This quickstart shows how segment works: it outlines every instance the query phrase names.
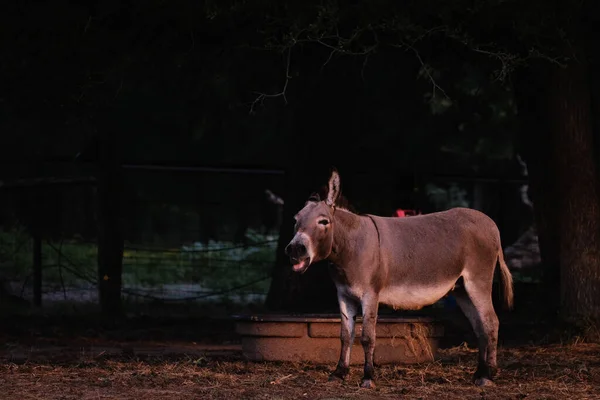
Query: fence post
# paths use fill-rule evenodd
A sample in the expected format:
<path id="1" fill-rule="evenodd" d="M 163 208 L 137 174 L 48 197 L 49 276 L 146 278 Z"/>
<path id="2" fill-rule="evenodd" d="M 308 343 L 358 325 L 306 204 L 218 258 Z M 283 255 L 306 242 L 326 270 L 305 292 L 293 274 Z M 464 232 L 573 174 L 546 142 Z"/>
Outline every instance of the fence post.
<path id="1" fill-rule="evenodd" d="M 40 234 L 38 232 L 34 232 L 33 237 L 33 295 L 34 305 L 37 307 L 41 307 L 42 299 L 42 242 Z"/>
<path id="2" fill-rule="evenodd" d="M 109 127 L 99 135 L 98 187 L 98 286 L 101 311 L 106 315 L 116 316 L 121 313 L 122 266 L 124 249 L 122 195 L 123 197 L 123 177 L 118 148 L 117 134 Z"/>

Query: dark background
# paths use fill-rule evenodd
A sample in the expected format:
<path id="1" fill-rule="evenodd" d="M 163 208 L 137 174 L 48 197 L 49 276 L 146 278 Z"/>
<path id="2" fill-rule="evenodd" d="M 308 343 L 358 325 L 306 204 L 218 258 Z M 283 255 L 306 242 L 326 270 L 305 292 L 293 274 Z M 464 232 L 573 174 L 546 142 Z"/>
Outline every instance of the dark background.
<path id="1" fill-rule="evenodd" d="M 323 311 L 336 308 L 331 284 L 323 268 L 314 268 L 303 277 L 293 276 L 282 250 L 292 231 L 291 218 L 311 192 L 326 184 L 330 167 L 339 169 L 344 194 L 358 211 L 390 216 L 399 208 L 427 213 L 462 205 L 482 210 L 497 222 L 517 286 L 517 311 L 579 321 L 599 317 L 599 288 L 597 162 L 597 50 L 593 28 L 597 14 L 592 2 L 558 2 L 466 1 L 396 2 L 152 1 L 107 1 L 9 2 L 1 6 L 2 46 L 0 108 L 0 300 L 7 313 L 134 315 L 222 315 L 250 311 Z M 284 202 L 272 202 L 264 190 L 270 190 Z"/>

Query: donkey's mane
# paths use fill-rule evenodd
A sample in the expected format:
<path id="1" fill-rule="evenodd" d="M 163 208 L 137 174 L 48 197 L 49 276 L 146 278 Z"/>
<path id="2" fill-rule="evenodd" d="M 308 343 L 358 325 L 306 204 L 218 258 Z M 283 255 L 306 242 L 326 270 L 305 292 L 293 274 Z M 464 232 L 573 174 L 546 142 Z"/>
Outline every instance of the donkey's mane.
<path id="1" fill-rule="evenodd" d="M 335 203 L 336 208 L 351 212 L 358 214 L 356 210 L 351 204 L 348 199 L 341 194 L 340 194 L 337 199 Z"/>
<path id="2" fill-rule="evenodd" d="M 337 197 L 335 204 L 335 208 L 358 214 L 356 210 L 350 203 L 348 199 L 341 193 Z M 308 201 L 313 202 L 319 202 L 323 199 L 327 197 L 328 190 L 327 186 L 323 186 L 320 192 L 314 192 L 309 196 Z"/>

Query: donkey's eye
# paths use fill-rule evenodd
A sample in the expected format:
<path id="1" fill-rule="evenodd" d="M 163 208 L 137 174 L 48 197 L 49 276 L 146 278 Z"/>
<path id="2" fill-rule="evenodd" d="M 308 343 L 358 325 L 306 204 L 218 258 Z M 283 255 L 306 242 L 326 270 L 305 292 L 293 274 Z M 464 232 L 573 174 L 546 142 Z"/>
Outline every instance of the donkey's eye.
<path id="1" fill-rule="evenodd" d="M 317 222 L 321 225 L 324 225 L 325 226 L 329 224 L 329 221 L 326 219 L 322 219 Z"/>

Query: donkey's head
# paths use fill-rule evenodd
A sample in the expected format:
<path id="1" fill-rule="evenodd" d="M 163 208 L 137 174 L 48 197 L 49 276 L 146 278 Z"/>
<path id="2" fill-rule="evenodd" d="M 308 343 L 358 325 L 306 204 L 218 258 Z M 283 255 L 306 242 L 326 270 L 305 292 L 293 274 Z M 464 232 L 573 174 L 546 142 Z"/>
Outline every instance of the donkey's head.
<path id="1" fill-rule="evenodd" d="M 328 185 L 328 194 L 326 200 L 321 200 L 318 194 L 311 196 L 304 206 L 295 216 L 296 223 L 294 227 L 295 235 L 285 249 L 285 254 L 289 256 L 292 263 L 294 271 L 304 273 L 312 263 L 326 259 L 331 253 L 333 241 L 333 216 L 335 205 L 340 193 L 340 180 L 338 172 L 333 170 L 330 177 Z"/>

